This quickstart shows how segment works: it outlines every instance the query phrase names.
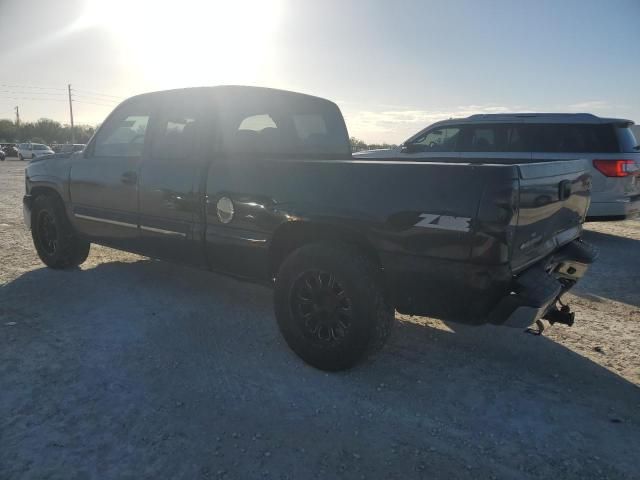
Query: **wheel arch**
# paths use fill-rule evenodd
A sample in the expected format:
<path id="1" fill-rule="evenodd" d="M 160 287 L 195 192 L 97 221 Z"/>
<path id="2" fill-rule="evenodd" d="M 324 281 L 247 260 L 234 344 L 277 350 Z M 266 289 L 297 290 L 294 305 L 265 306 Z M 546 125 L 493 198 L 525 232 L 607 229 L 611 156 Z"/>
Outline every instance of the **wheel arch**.
<path id="1" fill-rule="evenodd" d="M 39 196 L 45 195 L 52 196 L 56 196 L 62 201 L 64 200 L 62 196 L 57 189 L 50 185 L 36 185 L 31 187 L 30 194 L 34 199 Z"/>
<path id="2" fill-rule="evenodd" d="M 49 196 L 57 199 L 61 202 L 68 217 L 69 217 L 69 212 L 67 209 L 67 204 L 65 201 L 64 197 L 58 189 L 55 184 L 49 183 L 40 183 L 32 184 L 29 190 L 29 194 L 31 198 L 31 203 L 30 208 L 33 215 L 33 203 L 37 197 L 44 196 Z"/>
<path id="3" fill-rule="evenodd" d="M 375 248 L 362 232 L 348 226 L 332 223 L 308 221 L 296 221 L 282 224 L 275 231 L 269 244 L 268 265 L 270 279 L 275 277 L 282 263 L 290 253 L 304 245 L 321 241 L 336 242 L 344 243 L 357 248 L 365 254 L 376 266 L 381 267 L 381 261 Z"/>

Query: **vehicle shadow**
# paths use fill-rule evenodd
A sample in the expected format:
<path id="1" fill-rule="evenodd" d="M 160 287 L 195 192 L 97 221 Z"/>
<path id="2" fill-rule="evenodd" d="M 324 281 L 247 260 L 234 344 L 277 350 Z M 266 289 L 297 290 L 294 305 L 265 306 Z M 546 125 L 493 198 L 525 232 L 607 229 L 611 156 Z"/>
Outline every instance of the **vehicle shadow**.
<path id="1" fill-rule="evenodd" d="M 576 286 L 571 293 L 590 299 L 597 300 L 597 296 L 639 307 L 640 303 L 640 241 L 625 237 L 588 230 L 584 230 L 583 239 L 595 245 L 599 250 L 599 256 L 585 277 Z M 620 272 L 634 272 L 634 275 L 624 275 Z"/>
<path id="2" fill-rule="evenodd" d="M 16 322 L 0 330 L 0 376 L 3 380 L 3 394 L 0 398 L 0 431 L 7 432 L 2 453 L 15 464 L 48 465 L 67 460 L 92 462 L 102 469 L 147 465 L 149 476 L 177 477 L 192 473 L 180 466 L 211 464 L 213 437 L 230 438 L 215 450 L 223 453 L 215 462 L 245 478 L 255 477 L 256 472 L 231 463 L 244 455 L 242 448 L 256 445 L 256 432 L 269 439 L 278 451 L 294 452 L 270 463 L 271 472 L 285 472 L 293 478 L 308 478 L 319 468 L 343 468 L 372 478 L 385 470 L 406 479 L 418 471 L 457 478 L 524 477 L 590 478 L 596 471 L 611 477 L 634 476 L 639 427 L 640 388 L 606 369 L 548 339 L 501 327 L 444 326 L 441 322 L 418 318 L 400 321 L 388 346 L 379 355 L 350 371 L 328 375 L 305 365 L 287 348 L 275 325 L 270 289 L 149 259 L 132 262 L 111 262 L 76 271 L 32 270 L 0 288 L 0 325 Z M 366 458 L 366 466 L 352 465 L 354 456 Z M 64 444 L 66 457 L 55 444 Z"/>

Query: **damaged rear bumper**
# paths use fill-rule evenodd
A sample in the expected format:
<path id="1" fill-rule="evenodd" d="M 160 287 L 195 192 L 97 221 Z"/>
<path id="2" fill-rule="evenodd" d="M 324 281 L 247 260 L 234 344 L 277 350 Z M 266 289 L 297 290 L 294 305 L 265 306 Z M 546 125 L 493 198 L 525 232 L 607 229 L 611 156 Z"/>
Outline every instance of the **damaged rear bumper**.
<path id="1" fill-rule="evenodd" d="M 509 294 L 502 298 L 489 317 L 491 323 L 519 328 L 526 328 L 547 315 L 556 319 L 567 318 L 566 324 L 574 317 L 568 313 L 564 317 L 556 315 L 555 305 L 562 295 L 573 287 L 576 283 L 587 271 L 589 267 L 597 258 L 597 250 L 589 244 L 580 240 L 575 240 L 565 246 L 543 261 L 536 264 L 515 278 Z"/>

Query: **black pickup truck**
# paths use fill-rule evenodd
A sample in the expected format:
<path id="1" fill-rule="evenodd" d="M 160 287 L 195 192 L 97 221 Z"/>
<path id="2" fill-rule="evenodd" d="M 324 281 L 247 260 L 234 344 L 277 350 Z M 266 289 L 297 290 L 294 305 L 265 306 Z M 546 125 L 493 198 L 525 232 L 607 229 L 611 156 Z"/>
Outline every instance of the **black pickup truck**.
<path id="1" fill-rule="evenodd" d="M 154 257 L 177 261 L 273 285 L 277 322 L 288 344 L 302 359 L 323 370 L 347 369 L 387 340 L 396 311 L 471 323 L 491 323 L 525 327 L 543 318 L 570 324 L 574 315 L 559 303 L 559 297 L 576 283 L 594 259 L 593 251 L 579 239 L 589 202 L 590 178 L 582 161 L 503 165 L 403 161 L 353 160 L 345 124 L 337 105 L 326 100 L 296 93 L 261 88 L 224 86 L 166 91 L 140 95 L 122 102 L 104 122 L 82 153 L 33 160 L 26 169 L 25 222 L 31 228 L 35 248 L 44 263 L 53 268 L 76 267 L 86 259 L 92 242 Z"/>

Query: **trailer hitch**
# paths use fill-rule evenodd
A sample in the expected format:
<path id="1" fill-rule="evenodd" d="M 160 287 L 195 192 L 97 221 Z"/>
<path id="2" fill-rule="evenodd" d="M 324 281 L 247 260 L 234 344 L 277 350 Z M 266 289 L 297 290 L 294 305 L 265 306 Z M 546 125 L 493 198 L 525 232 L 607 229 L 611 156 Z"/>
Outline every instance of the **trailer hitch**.
<path id="1" fill-rule="evenodd" d="M 537 336 L 542 335 L 545 329 L 545 322 L 542 320 L 547 320 L 551 326 L 556 323 L 564 324 L 571 327 L 574 323 L 575 317 L 575 313 L 571 311 L 570 306 L 562 304 L 561 300 L 557 300 L 560 305 L 560 309 L 554 306 L 540 319 L 536 320 L 535 327 L 528 327 L 524 332 Z"/>
<path id="2" fill-rule="evenodd" d="M 575 317 L 575 313 L 571 311 L 570 307 L 567 305 L 562 305 L 559 311 L 555 306 L 548 311 L 543 317 L 544 319 L 548 320 L 551 325 L 555 323 L 560 323 L 571 327 L 574 323 Z"/>

